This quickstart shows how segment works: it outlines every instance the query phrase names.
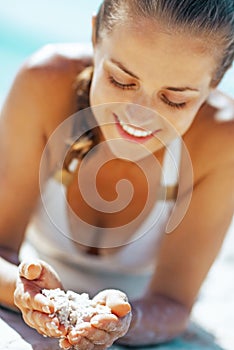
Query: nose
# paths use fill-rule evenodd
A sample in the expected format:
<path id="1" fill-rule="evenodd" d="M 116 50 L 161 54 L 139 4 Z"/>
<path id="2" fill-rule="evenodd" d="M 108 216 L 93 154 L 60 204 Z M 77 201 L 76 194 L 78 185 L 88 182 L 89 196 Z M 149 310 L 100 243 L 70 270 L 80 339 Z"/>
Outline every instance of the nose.
<path id="1" fill-rule="evenodd" d="M 156 111 L 152 109 L 152 103 L 149 98 L 144 98 L 142 95 L 140 98 L 134 99 L 134 102 L 132 102 L 126 105 L 126 119 L 127 117 L 129 123 L 134 125 L 134 124 L 141 127 L 151 124 L 157 120 L 157 115 Z"/>

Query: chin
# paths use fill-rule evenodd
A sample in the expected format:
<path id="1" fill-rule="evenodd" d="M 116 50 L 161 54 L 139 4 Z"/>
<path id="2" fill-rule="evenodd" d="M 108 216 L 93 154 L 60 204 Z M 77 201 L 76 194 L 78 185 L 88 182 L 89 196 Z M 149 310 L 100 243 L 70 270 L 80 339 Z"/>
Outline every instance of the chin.
<path id="1" fill-rule="evenodd" d="M 124 140 L 122 139 L 115 139 L 107 141 L 108 145 L 109 148 L 114 157 L 128 161 L 135 162 L 137 162 L 147 158 L 153 155 L 153 153 L 162 148 L 162 146 L 157 149 L 153 150 L 150 149 L 146 147 L 146 145 Z"/>

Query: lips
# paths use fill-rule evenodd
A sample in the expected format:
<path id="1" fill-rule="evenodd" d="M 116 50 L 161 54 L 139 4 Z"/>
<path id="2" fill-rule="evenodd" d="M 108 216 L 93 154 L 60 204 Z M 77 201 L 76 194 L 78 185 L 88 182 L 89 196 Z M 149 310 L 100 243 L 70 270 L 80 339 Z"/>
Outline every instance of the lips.
<path id="1" fill-rule="evenodd" d="M 138 127 L 125 123 L 122 121 L 120 119 L 115 113 L 114 116 L 116 122 L 116 126 L 121 136 L 126 139 L 133 141 L 142 143 L 153 138 L 155 134 L 159 133 L 163 129 L 158 129 L 154 131 L 148 131 Z"/>

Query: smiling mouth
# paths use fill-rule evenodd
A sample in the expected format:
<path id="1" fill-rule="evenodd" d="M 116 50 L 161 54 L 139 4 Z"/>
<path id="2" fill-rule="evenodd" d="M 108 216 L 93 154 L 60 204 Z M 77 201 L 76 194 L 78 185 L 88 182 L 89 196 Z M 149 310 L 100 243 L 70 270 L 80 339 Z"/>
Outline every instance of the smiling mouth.
<path id="1" fill-rule="evenodd" d="M 161 129 L 160 129 L 153 131 L 147 131 L 132 125 L 125 123 L 122 121 L 120 119 L 115 113 L 114 116 L 118 124 L 124 132 L 131 136 L 135 138 L 138 138 L 142 140 L 144 139 L 148 139 L 155 135 L 157 133 L 163 130 Z"/>

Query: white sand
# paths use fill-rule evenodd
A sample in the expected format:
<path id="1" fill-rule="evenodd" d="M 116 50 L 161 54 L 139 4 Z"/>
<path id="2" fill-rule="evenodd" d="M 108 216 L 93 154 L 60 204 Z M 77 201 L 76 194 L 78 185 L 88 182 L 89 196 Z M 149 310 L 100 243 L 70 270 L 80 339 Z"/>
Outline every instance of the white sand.
<path id="1" fill-rule="evenodd" d="M 72 291 L 65 292 L 59 289 L 49 290 L 45 289 L 41 292 L 52 301 L 54 305 L 55 309 L 54 313 L 58 318 L 61 323 L 67 328 L 71 329 L 75 327 L 83 322 L 89 322 L 93 316 L 100 314 L 111 314 L 111 309 L 104 305 L 99 304 L 90 299 L 89 298 L 88 294 L 84 293 L 82 294 L 78 294 Z"/>

